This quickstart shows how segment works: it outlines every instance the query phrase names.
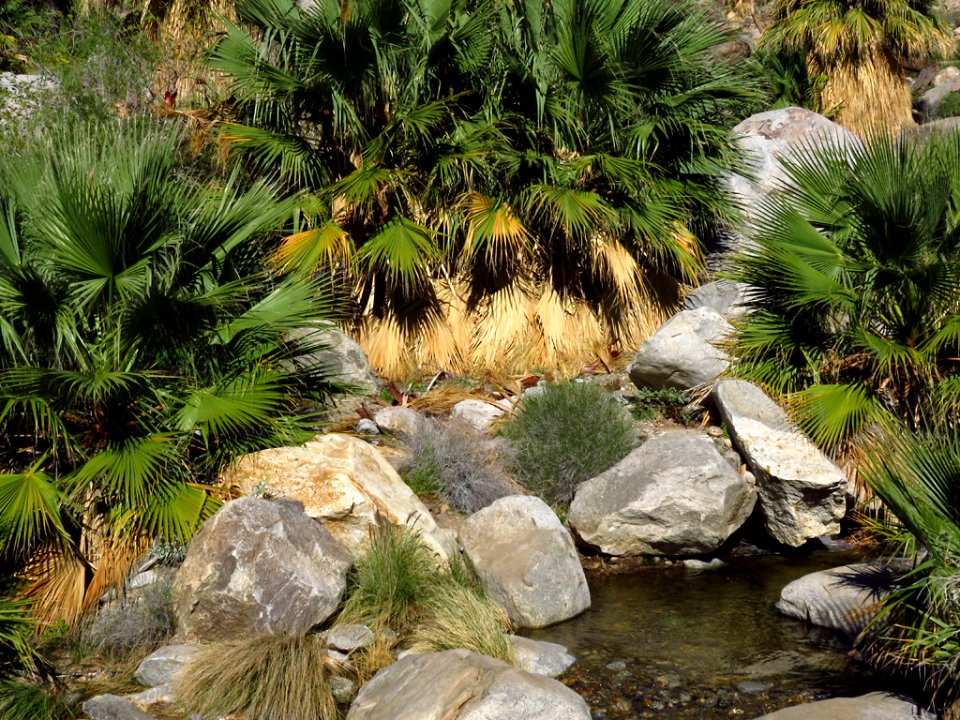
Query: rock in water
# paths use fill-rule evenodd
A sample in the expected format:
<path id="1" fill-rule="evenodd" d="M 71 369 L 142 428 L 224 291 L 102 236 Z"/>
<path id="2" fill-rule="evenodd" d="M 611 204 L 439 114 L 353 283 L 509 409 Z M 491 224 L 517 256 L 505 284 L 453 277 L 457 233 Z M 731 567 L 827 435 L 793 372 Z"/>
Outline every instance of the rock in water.
<path id="1" fill-rule="evenodd" d="M 839 522 L 845 516 L 847 481 L 840 469 L 821 452 L 789 419 L 784 411 L 758 387 L 746 381 L 725 379 L 716 384 L 713 395 L 734 443 L 756 477 L 760 505 L 767 531 L 781 544 L 798 547 L 810 539 L 839 533 Z"/>
<path id="2" fill-rule="evenodd" d="M 511 620 L 517 627 L 540 628 L 575 616 L 590 606 L 590 593 L 572 538 L 551 509 L 539 498 L 527 496 L 509 496 L 498 500 L 467 518 L 460 532 L 460 540 L 465 553 L 476 570 L 488 595 L 506 610 Z"/>
<path id="3" fill-rule="evenodd" d="M 590 720 L 590 712 L 584 700 L 574 692 L 556 680 L 514 668 L 498 660 L 461 649 L 435 653 L 408 655 L 380 672 L 361 689 L 347 716 L 347 720 Z"/>
<path id="4" fill-rule="evenodd" d="M 786 585 L 782 591 L 776 606 L 779 611 L 789 616 L 820 626 L 842 631 L 852 638 L 856 637 L 877 612 L 879 602 L 892 591 L 900 574 L 894 566 L 866 563 L 858 563 L 808 574 Z"/>
<path id="5" fill-rule="evenodd" d="M 744 524 L 752 511 L 756 500 L 756 490 L 720 452 L 714 440 L 694 430 L 667 431 L 647 441 L 616 465 L 598 476 L 579 485 L 569 511 L 568 522 L 582 541 L 606 554 L 618 556 L 655 555 L 698 555 L 713 552 Z"/>
<path id="6" fill-rule="evenodd" d="M 786 708 L 763 716 L 755 720 L 935 720 L 936 714 L 922 710 L 916 703 L 888 693 L 877 692 L 850 698 L 834 698 Z"/>
<path id="7" fill-rule="evenodd" d="M 217 641 L 263 633 L 303 634 L 331 616 L 338 606 L 346 585 L 346 575 L 350 562 L 346 552 L 320 524 L 305 515 L 300 504 L 290 501 L 271 501 L 255 498 L 242 498 L 226 504 L 204 524 L 193 540 L 175 581 L 174 604 L 180 632 L 190 641 Z"/>

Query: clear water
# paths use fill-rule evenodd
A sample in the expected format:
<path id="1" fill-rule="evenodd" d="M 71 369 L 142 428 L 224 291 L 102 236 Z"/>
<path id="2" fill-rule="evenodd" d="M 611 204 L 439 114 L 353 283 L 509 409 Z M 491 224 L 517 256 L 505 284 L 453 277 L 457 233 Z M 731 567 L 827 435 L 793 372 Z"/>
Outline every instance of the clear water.
<path id="1" fill-rule="evenodd" d="M 785 584 L 805 574 L 858 560 L 854 553 L 822 553 L 793 558 L 772 555 L 732 558 L 724 568 L 694 573 L 680 569 L 654 568 L 630 575 L 596 577 L 591 580 L 592 608 L 569 622 L 530 633 L 533 638 L 564 644 L 579 660 L 561 679 L 584 696 L 597 718 L 752 718 L 786 706 L 832 696 L 855 695 L 884 688 L 883 682 L 850 655 L 850 642 L 838 633 L 808 626 L 778 614 L 773 606 Z"/>

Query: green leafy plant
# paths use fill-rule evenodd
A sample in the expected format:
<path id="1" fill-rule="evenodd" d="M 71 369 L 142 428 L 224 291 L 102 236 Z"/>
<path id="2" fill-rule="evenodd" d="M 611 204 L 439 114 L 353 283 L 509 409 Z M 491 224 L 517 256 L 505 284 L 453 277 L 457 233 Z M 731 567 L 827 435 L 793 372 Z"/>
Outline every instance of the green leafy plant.
<path id="1" fill-rule="evenodd" d="M 304 441 L 315 432 L 317 418 L 304 412 L 305 402 L 321 402 L 332 389 L 309 334 L 294 337 L 291 331 L 315 325 L 335 310 L 337 301 L 319 280 L 305 284 L 265 271 L 264 257 L 290 211 L 263 183 L 242 190 L 236 176 L 215 189 L 196 183 L 182 170 L 179 133 L 169 126 L 131 123 L 50 130 L 3 169 L 0 181 L 0 554 L 23 575 L 40 621 L 73 620 L 112 586 L 121 584 L 130 565 L 159 537 L 182 544 L 220 504 L 211 487 L 222 466 L 245 452 Z"/>
<path id="2" fill-rule="evenodd" d="M 508 475 L 506 468 L 507 459 L 502 444 L 464 422 L 426 420 L 418 425 L 417 432 L 406 440 L 414 455 L 414 465 L 404 476 L 405 481 L 420 495 L 436 495 L 458 511 L 472 513 L 505 496 L 518 493 L 519 489 Z"/>
<path id="3" fill-rule="evenodd" d="M 864 146 L 811 148 L 788 166 L 786 187 L 768 201 L 749 245 L 733 259 L 735 277 L 751 285 L 751 312 L 743 316 L 732 352 L 737 358 L 735 373 L 760 383 L 787 400 L 801 426 L 820 446 L 838 456 L 868 448 L 879 429 L 901 422 L 912 431 L 928 426 L 934 414 L 957 420 L 960 406 L 960 384 L 957 379 L 960 320 L 957 303 L 960 278 L 960 222 L 955 210 L 960 197 L 960 137 L 933 137 L 924 143 L 878 139 Z"/>
<path id="4" fill-rule="evenodd" d="M 687 414 L 683 411 L 688 403 L 688 398 L 684 392 L 673 388 L 662 388 L 658 389 L 642 388 L 637 390 L 630 408 L 632 414 L 637 420 L 646 421 L 652 420 L 660 416 L 664 416 L 676 421 L 687 422 Z"/>
<path id="5" fill-rule="evenodd" d="M 181 702 L 189 711 L 212 717 L 239 714 L 251 720 L 299 720 L 306 718 L 321 720 L 335 720 L 340 717 L 329 686 L 328 677 L 339 666 L 327 653 L 322 639 L 314 633 L 303 636 L 264 635 L 204 647 L 181 675 L 176 689 Z"/>
<path id="6" fill-rule="evenodd" d="M 553 505 L 567 505 L 572 498 L 576 486 L 616 464 L 638 445 L 638 436 L 629 413 L 612 395 L 596 384 L 588 382 L 568 382 L 546 386 L 543 392 L 524 398 L 514 416 L 503 426 L 501 433 L 511 446 L 514 467 L 517 477 L 525 487 Z"/>
<path id="7" fill-rule="evenodd" d="M 937 111 L 938 117 L 944 118 L 960 116 L 960 92 L 955 91 L 946 95 L 942 101 Z"/>
<path id="8" fill-rule="evenodd" d="M 308 12 L 273 0 L 242 0 L 236 9 L 243 24 L 231 27 L 212 53 L 213 67 L 229 76 L 245 123 L 225 126 L 224 137 L 261 169 L 275 170 L 293 188 L 308 190 L 302 231 L 288 238 L 276 260 L 306 272 L 325 266 L 344 273 L 357 289 L 356 306 L 374 363 L 388 374 L 400 374 L 409 347 L 441 367 L 458 372 L 470 365 L 553 365 L 572 345 L 601 346 L 611 337 L 628 340 L 645 325 L 659 324 L 659 304 L 650 277 L 691 279 L 702 269 L 699 234 L 711 217 L 727 215 L 730 207 L 720 179 L 732 156 L 727 130 L 755 96 L 745 70 L 712 58 L 710 50 L 731 36 L 692 3 L 669 0 L 558 0 L 530 2 L 479 0 L 359 0 L 345 12 L 342 0 L 319 0 Z"/>
<path id="9" fill-rule="evenodd" d="M 915 435 L 907 431 L 889 438 L 872 453 L 864 471 L 866 481 L 894 516 L 892 522 L 896 530 L 911 537 L 912 542 L 903 544 L 915 562 L 915 568 L 905 576 L 903 587 L 886 596 L 878 614 L 859 639 L 865 657 L 879 667 L 923 681 L 938 703 L 946 704 L 960 699 L 960 543 L 960 438 L 954 430 Z"/>

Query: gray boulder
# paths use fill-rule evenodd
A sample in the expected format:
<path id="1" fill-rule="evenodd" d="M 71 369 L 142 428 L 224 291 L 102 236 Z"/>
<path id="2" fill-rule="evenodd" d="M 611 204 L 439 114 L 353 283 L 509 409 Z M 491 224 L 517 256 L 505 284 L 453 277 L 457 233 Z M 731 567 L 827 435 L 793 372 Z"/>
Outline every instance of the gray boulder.
<path id="1" fill-rule="evenodd" d="M 416 433 L 424 422 L 424 417 L 419 413 L 411 408 L 399 406 L 383 407 L 375 413 L 373 419 L 379 428 L 384 431 L 410 436 Z"/>
<path id="2" fill-rule="evenodd" d="M 847 480 L 838 467 L 818 449 L 788 418 L 785 412 L 758 387 L 746 381 L 723 379 L 714 386 L 713 397 L 731 435 L 732 440 L 756 477 L 760 505 L 767 531 L 780 543 L 796 547 L 811 539 L 840 532 L 839 522 L 845 516 Z"/>
<path id="3" fill-rule="evenodd" d="M 741 206 L 748 226 L 757 218 L 757 212 L 766 196 L 779 187 L 787 177 L 782 160 L 793 158 L 800 152 L 818 142 L 829 142 L 842 149 L 860 146 L 860 141 L 854 134 L 819 114 L 799 107 L 789 107 L 756 114 L 743 120 L 732 131 L 746 166 L 743 174 L 730 174 L 727 179 L 728 186 Z"/>
<path id="4" fill-rule="evenodd" d="M 685 310 L 695 310 L 702 307 L 708 308 L 729 320 L 739 317 L 747 311 L 749 285 L 742 283 L 723 280 L 719 280 L 701 285 L 686 295 L 684 302 Z"/>
<path id="5" fill-rule="evenodd" d="M 455 404 L 451 411 L 450 420 L 464 423 L 481 432 L 487 432 L 496 420 L 500 418 L 505 412 L 504 408 L 513 405 L 508 401 L 501 401 L 496 404 L 477 399 L 465 399 Z"/>
<path id="6" fill-rule="evenodd" d="M 730 323 L 720 314 L 711 308 L 705 306 L 682 311 L 668 320 L 648 339 L 639 348 L 628 370 L 631 381 L 639 388 L 671 388 L 686 390 L 710 383 L 729 367 L 729 357 L 716 345 L 725 339 L 732 330 Z"/>
<path id="7" fill-rule="evenodd" d="M 137 707 L 130 701 L 115 695 L 107 694 L 96 696 L 82 703 L 82 711 L 92 720 L 153 720 L 153 717 Z"/>
<path id="8" fill-rule="evenodd" d="M 857 697 L 845 698 L 834 698 L 786 708 L 763 716 L 755 720 L 935 720 L 936 715 L 924 710 L 911 700 L 901 698 L 888 693 L 876 692 Z"/>
<path id="9" fill-rule="evenodd" d="M 291 337 L 302 338 L 319 346 L 318 350 L 311 355 L 301 360 L 306 366 L 320 368 L 336 381 L 348 384 L 363 394 L 376 394 L 382 385 L 382 381 L 373 369 L 360 345 L 338 328 L 332 325 L 326 324 L 318 327 L 301 329 L 291 333 Z"/>
<path id="10" fill-rule="evenodd" d="M 879 603 L 893 589 L 900 574 L 893 566 L 867 563 L 858 563 L 807 574 L 785 586 L 775 607 L 784 614 L 816 625 L 835 629 L 855 638 L 875 614 Z"/>
<path id="11" fill-rule="evenodd" d="M 673 430 L 648 440 L 616 465 L 598 476 L 579 485 L 568 514 L 568 523 L 582 541 L 608 555 L 623 556 L 652 555 L 700 555 L 715 551 L 748 519 L 756 501 L 756 489 L 721 453 L 714 440 L 694 430 Z"/>
<path id="12" fill-rule="evenodd" d="M 556 680 L 514 668 L 501 661 L 465 650 L 451 650 L 446 652 L 409 655 L 377 673 L 361 690 L 348 712 L 347 720 L 589 720 L 591 716 L 585 701 L 573 691 Z"/>
<path id="13" fill-rule="evenodd" d="M 326 642 L 327 646 L 336 650 L 348 653 L 373 644 L 376 638 L 370 627 L 360 624 L 337 624 L 329 630 L 326 636 Z"/>
<path id="14" fill-rule="evenodd" d="M 921 95 L 916 104 L 918 110 L 928 116 L 935 116 L 944 100 L 950 93 L 960 91 L 960 70 L 954 67 L 947 67 L 940 71 L 934 79 L 932 87 Z"/>
<path id="15" fill-rule="evenodd" d="M 174 586 L 174 603 L 180 632 L 187 640 L 215 641 L 268 632 L 303 633 L 327 619 L 338 607 L 346 585 L 346 575 L 350 562 L 345 551 L 320 524 L 308 517 L 300 504 L 292 501 L 271 501 L 248 497 L 227 503 L 200 529 L 191 544 Z"/>
<path id="16" fill-rule="evenodd" d="M 460 532 L 460 541 L 465 553 L 476 570 L 488 595 L 505 609 L 516 627 L 540 628 L 574 617 L 590 606 L 590 595 L 585 576 L 572 539 L 553 511 L 539 498 L 527 496 L 509 496 L 498 500 L 467 518 Z"/>
<path id="17" fill-rule="evenodd" d="M 146 657 L 140 664 L 135 673 L 136 680 L 147 687 L 157 687 L 171 682 L 175 677 L 198 653 L 198 648 L 194 645 L 179 644 L 161 647 Z"/>
<path id="18" fill-rule="evenodd" d="M 525 671 L 550 677 L 556 677 L 564 672 L 575 663 L 576 658 L 569 653 L 567 648 L 562 645 L 509 634 L 508 638 L 513 648 L 518 667 Z"/>

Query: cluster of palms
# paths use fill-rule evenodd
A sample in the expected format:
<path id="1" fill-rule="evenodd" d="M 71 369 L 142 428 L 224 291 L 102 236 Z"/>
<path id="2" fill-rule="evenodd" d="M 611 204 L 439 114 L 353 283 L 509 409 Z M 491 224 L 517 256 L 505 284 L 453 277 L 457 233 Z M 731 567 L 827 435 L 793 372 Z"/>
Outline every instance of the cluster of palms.
<path id="1" fill-rule="evenodd" d="M 118 582 L 155 537 L 184 542 L 219 503 L 210 486 L 223 463 L 243 453 L 309 438 L 313 418 L 302 413 L 303 402 L 322 399 L 331 387 L 307 335 L 289 332 L 314 325 L 333 308 L 331 296 L 320 284 L 287 281 L 264 270 L 271 237 L 291 211 L 262 183 L 241 190 L 233 177 L 220 187 L 207 187 L 184 173 L 178 133 L 133 123 L 121 129 L 89 127 L 49 133 L 1 173 L 0 192 L 0 552 L 6 570 L 17 570 L 38 620 L 74 619 Z"/>
<path id="2" fill-rule="evenodd" d="M 893 514 L 900 533 L 925 553 L 908 586 L 888 599 L 883 613 L 861 638 L 871 660 L 916 672 L 947 698 L 957 696 L 956 671 L 960 632 L 960 383 L 960 220 L 960 134 L 920 141 L 879 138 L 860 146 L 810 148 L 787 165 L 788 178 L 781 191 L 770 198 L 751 234 L 752 242 L 733 258 L 734 277 L 750 284 L 752 312 L 741 320 L 735 345 L 736 371 L 782 396 L 811 437 L 835 457 L 855 468 Z"/>
<path id="3" fill-rule="evenodd" d="M 701 266 L 701 237 L 709 222 L 729 211 L 719 180 L 730 157 L 726 130 L 751 97 L 751 81 L 709 53 L 730 36 L 690 4 L 656 0 L 497 2 L 490 0 L 320 0 L 301 9 L 275 0 L 243 0 L 236 9 L 245 26 L 232 27 L 213 52 L 213 66 L 229 76 L 244 123 L 227 127 L 225 134 L 262 171 L 278 173 L 290 187 L 303 192 L 301 231 L 289 237 L 276 259 L 299 272 L 325 268 L 350 285 L 371 360 L 387 374 L 397 374 L 410 359 L 451 370 L 487 365 L 553 364 L 581 340 L 589 355 L 616 338 L 629 342 L 658 319 L 656 278 L 692 279 Z"/>

